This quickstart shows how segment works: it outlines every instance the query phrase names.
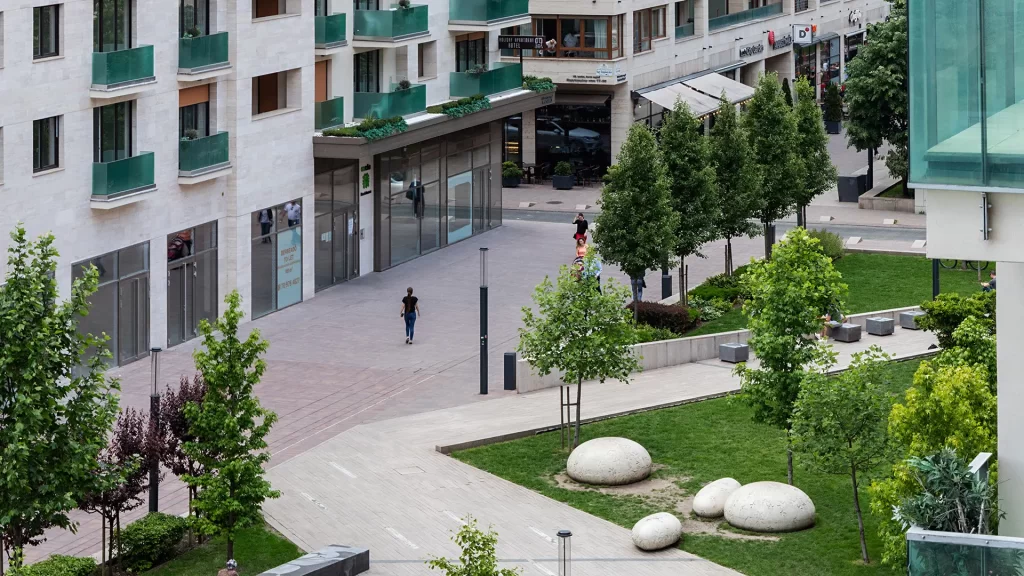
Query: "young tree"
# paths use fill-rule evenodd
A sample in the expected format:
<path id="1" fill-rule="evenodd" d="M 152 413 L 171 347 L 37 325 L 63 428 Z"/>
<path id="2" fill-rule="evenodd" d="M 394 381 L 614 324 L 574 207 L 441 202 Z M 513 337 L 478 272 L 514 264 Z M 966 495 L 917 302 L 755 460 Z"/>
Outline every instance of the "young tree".
<path id="1" fill-rule="evenodd" d="M 431 568 L 442 571 L 447 576 L 518 576 L 522 570 L 506 568 L 499 569 L 496 550 L 497 538 L 497 533 L 490 529 L 486 532 L 478 528 L 476 519 L 469 515 L 463 526 L 452 539 L 461 549 L 460 561 L 456 563 L 444 557 L 435 557 L 425 563 Z"/>
<path id="2" fill-rule="evenodd" d="M 891 147 L 886 162 L 892 177 L 900 179 L 906 192 L 908 179 L 907 148 L 909 141 L 908 131 L 909 123 L 909 80 L 907 64 L 908 24 L 906 0 L 890 0 L 891 6 L 889 17 L 883 22 L 869 25 L 870 42 L 860 47 L 857 56 L 848 63 L 845 99 L 849 108 L 849 117 L 846 125 L 848 141 L 859 150 L 875 150 L 886 140 Z"/>
<path id="3" fill-rule="evenodd" d="M 854 508 L 857 518 L 862 559 L 865 564 L 870 563 L 859 496 L 858 472 L 867 472 L 887 460 L 891 447 L 887 432 L 888 418 L 892 403 L 887 391 L 889 386 L 885 364 L 890 358 L 874 345 L 866 352 L 854 354 L 851 365 L 846 371 L 834 376 L 818 373 L 808 374 L 802 382 L 793 417 L 793 432 L 794 448 L 805 456 L 811 465 L 825 473 L 849 475 L 852 483 Z"/>
<path id="4" fill-rule="evenodd" d="M 822 329 L 822 315 L 831 310 L 840 309 L 846 288 L 830 259 L 820 251 L 817 240 L 812 238 L 801 228 L 794 228 L 779 244 L 772 259 L 753 263 L 742 280 L 752 296 L 743 303 L 750 332 L 749 347 L 761 363 L 755 370 L 741 363 L 735 371 L 742 378 L 742 387 L 747 399 L 753 407 L 755 420 L 787 430 L 787 475 L 789 483 L 793 484 L 791 429 L 793 410 L 807 367 L 813 363 L 821 363 L 830 353 L 830 347 L 811 337 Z"/>
<path id="5" fill-rule="evenodd" d="M 597 217 L 594 238 L 605 260 L 616 264 L 631 278 L 642 278 L 647 270 L 656 268 L 670 261 L 674 253 L 676 231 L 679 218 L 670 205 L 669 186 L 665 164 L 655 138 L 645 125 L 635 123 L 631 128 L 614 165 L 610 167 L 599 201 L 601 212 Z M 631 292 L 634 303 L 638 298 L 635 286 Z M 634 322 L 639 307 L 634 304 Z"/>
<path id="6" fill-rule="evenodd" d="M 200 462 L 186 453 L 184 446 L 196 439 L 190 431 L 189 423 L 186 417 L 186 407 L 190 404 L 201 406 L 206 395 L 207 386 L 200 375 L 196 375 L 191 382 L 186 376 L 181 378 L 178 390 L 174 391 L 168 386 L 160 407 L 160 421 L 165 443 L 162 462 L 171 472 L 180 477 L 186 476 L 199 477 L 204 471 Z M 197 486 L 188 485 L 189 516 L 195 514 L 192 504 L 197 494 Z"/>
<path id="7" fill-rule="evenodd" d="M 784 98 L 787 105 L 791 108 L 794 106 L 794 103 L 790 86 L 789 79 L 785 77 L 782 81 L 782 89 Z"/>
<path id="8" fill-rule="evenodd" d="M 234 536 L 237 530 L 261 522 L 261 506 L 265 499 L 280 497 L 264 477 L 264 464 L 270 459 L 265 438 L 278 417 L 275 413 L 263 408 L 252 391 L 267 367 L 261 357 L 270 345 L 255 328 L 244 341 L 238 339 L 238 324 L 243 315 L 240 309 L 241 298 L 236 291 L 226 296 L 227 310 L 213 325 L 204 320 L 200 325 L 204 347 L 194 352 L 196 365 L 208 389 L 202 404 L 188 402 L 185 412 L 194 440 L 184 443 L 184 453 L 203 468 L 198 476 L 186 474 L 181 479 L 198 492 L 193 504 L 197 514 L 194 523 L 201 534 L 224 534 L 227 542 L 227 559 L 234 557 Z"/>
<path id="9" fill-rule="evenodd" d="M 95 482 L 93 474 L 117 413 L 117 381 L 106 379 L 104 359 L 110 356 L 102 339 L 78 333 L 79 319 L 88 313 L 90 296 L 97 288 L 97 274 L 94 268 L 73 282 L 67 300 L 59 301 L 55 277 L 57 253 L 52 235 L 44 235 L 34 242 L 27 240 L 24 228 L 19 224 L 11 234 L 12 241 L 8 250 L 8 272 L 0 290 L 0 425 L 0 541 L 11 554 L 11 568 L 21 567 L 24 547 L 35 544 L 46 528 L 53 526 L 74 530 L 75 525 L 67 515 Z M 92 346 L 98 353 L 86 360 L 84 352 Z"/>
<path id="10" fill-rule="evenodd" d="M 828 137 L 825 131 L 821 109 L 814 100 L 814 90 L 805 77 L 796 81 L 796 89 L 798 97 L 794 111 L 797 121 L 798 134 L 797 145 L 797 153 L 804 166 L 804 177 L 801 182 L 802 186 L 795 191 L 799 226 L 807 227 L 806 207 L 816 197 L 836 186 L 838 175 L 836 168 L 832 163 L 828 149 Z M 835 98 L 839 98 L 837 89 L 834 84 L 829 84 L 829 91 L 833 93 Z"/>
<path id="11" fill-rule="evenodd" d="M 753 98 L 749 103 L 743 119 L 750 145 L 752 157 L 758 167 L 761 186 L 758 217 L 763 225 L 765 233 L 765 258 L 770 259 L 774 242 L 774 222 L 790 214 L 796 203 L 794 191 L 802 189 L 803 164 L 796 151 L 798 142 L 797 125 L 793 111 L 786 105 L 776 73 L 772 72 L 761 77 Z"/>
<path id="12" fill-rule="evenodd" d="M 725 256 L 725 274 L 732 275 L 733 270 L 732 239 L 741 236 L 755 237 L 759 228 L 751 221 L 758 212 L 759 190 L 759 172 L 752 159 L 747 137 L 739 123 L 736 109 L 723 94 L 718 114 L 710 135 L 711 163 L 717 170 L 718 206 L 715 228 L 726 241 Z"/>
<path id="13" fill-rule="evenodd" d="M 567 386 L 576 385 L 576 403 L 575 428 L 571 444 L 574 448 L 580 442 L 580 414 L 582 381 L 614 379 L 628 381 L 631 373 L 640 369 L 639 365 L 629 348 L 634 341 L 633 328 L 628 311 L 621 305 L 628 295 L 628 290 L 610 280 L 602 288 L 591 274 L 575 272 L 563 265 L 554 286 L 548 277 L 535 289 L 533 299 L 538 309 L 536 314 L 530 307 L 523 307 L 523 328 L 519 330 L 520 340 L 518 351 L 542 377 L 554 371 L 562 372 L 561 380 Z M 596 257 L 591 251 L 585 259 L 586 270 L 593 269 Z"/>
<path id="14" fill-rule="evenodd" d="M 675 251 L 679 258 L 679 285 L 681 301 L 687 303 L 687 283 L 685 277 L 685 259 L 690 256 L 704 257 L 700 250 L 705 243 L 715 240 L 719 234 L 715 227 L 718 216 L 717 188 L 709 141 L 700 132 L 701 122 L 694 116 L 686 104 L 677 101 L 671 114 L 667 114 L 660 131 L 660 141 L 671 184 L 671 197 L 672 207 L 679 216 L 675 230 L 676 242 Z"/>

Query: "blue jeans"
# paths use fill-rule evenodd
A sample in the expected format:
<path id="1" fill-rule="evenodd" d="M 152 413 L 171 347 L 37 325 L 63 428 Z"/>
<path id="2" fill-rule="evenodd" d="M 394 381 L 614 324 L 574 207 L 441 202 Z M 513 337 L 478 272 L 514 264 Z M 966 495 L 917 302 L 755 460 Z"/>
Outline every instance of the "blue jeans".
<path id="1" fill-rule="evenodd" d="M 414 336 L 414 327 L 416 319 L 416 312 L 407 312 L 404 317 L 405 318 L 406 336 L 409 340 L 413 340 Z"/>

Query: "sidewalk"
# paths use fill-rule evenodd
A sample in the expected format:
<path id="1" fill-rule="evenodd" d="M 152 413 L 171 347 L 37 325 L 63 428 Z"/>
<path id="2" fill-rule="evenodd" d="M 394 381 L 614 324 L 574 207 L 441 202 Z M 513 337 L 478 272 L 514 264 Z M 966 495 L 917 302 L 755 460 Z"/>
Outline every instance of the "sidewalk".
<path id="1" fill-rule="evenodd" d="M 433 555 L 457 556 L 459 551 L 448 539 L 465 515 L 472 514 L 483 526 L 492 525 L 499 535 L 498 552 L 504 567 L 524 567 L 526 574 L 555 575 L 555 534 L 560 528 L 573 531 L 574 573 L 580 576 L 627 574 L 639 576 L 732 575 L 737 573 L 676 549 L 644 554 L 632 545 L 630 531 L 439 454 L 437 448 L 530 431 L 559 424 L 557 388 L 359 426 L 269 471 L 269 479 L 283 497 L 264 506 L 268 522 L 307 551 L 329 544 L 348 544 L 371 549 L 373 575 L 426 575 L 431 572 L 421 562 Z M 582 409 L 585 420 L 679 403 L 738 390 L 739 383 L 729 365 L 714 360 L 638 374 L 628 386 L 619 382 L 587 383 Z M 840 365 L 847 365 L 851 354 L 876 344 L 899 356 L 925 352 L 934 339 L 930 333 L 901 330 L 886 338 L 868 337 L 856 344 L 836 344 Z"/>

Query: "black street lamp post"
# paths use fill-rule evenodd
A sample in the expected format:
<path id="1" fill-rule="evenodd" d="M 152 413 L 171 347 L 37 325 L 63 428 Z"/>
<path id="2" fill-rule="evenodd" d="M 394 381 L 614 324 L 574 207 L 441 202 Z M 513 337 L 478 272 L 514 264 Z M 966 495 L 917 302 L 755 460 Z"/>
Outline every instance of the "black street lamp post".
<path id="1" fill-rule="evenodd" d="M 151 364 L 152 380 L 150 404 L 150 433 L 155 434 L 159 429 L 160 396 L 158 390 L 159 355 L 162 349 L 154 346 L 151 350 Z M 158 512 L 159 487 L 159 462 L 155 455 L 151 455 L 149 474 L 149 513 Z"/>
<path id="2" fill-rule="evenodd" d="M 484 395 L 488 394 L 488 360 L 487 355 L 488 325 L 488 296 L 487 273 L 487 260 L 488 248 L 482 247 L 480 250 L 480 394 Z"/>

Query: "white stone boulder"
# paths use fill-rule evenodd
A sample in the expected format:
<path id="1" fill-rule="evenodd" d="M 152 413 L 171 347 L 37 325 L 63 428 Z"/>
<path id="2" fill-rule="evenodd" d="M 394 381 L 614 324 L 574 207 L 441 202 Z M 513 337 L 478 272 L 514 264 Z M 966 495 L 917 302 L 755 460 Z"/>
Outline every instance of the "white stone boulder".
<path id="1" fill-rule="evenodd" d="M 794 531 L 812 527 L 815 523 L 815 507 L 810 498 L 801 490 L 793 486 L 776 482 L 764 481 L 745 485 L 733 492 L 726 501 L 724 512 L 726 521 L 734 527 L 757 532 L 783 532 Z"/>
<path id="2" fill-rule="evenodd" d="M 677 517 L 669 513 L 662 512 L 645 517 L 636 523 L 632 530 L 632 541 L 639 548 L 646 551 L 660 550 L 678 542 L 682 536 L 682 525 Z"/>
<path id="3" fill-rule="evenodd" d="M 623 485 L 645 480 L 651 472 L 652 462 L 650 455 L 643 446 L 629 439 L 616 437 L 605 437 L 587 441 L 580 445 L 570 454 L 567 464 L 567 473 L 569 477 L 580 483 L 596 485 Z"/>
<path id="4" fill-rule="evenodd" d="M 699 516 L 706 518 L 718 518 L 723 516 L 726 502 L 730 495 L 742 486 L 734 478 L 723 478 L 705 485 L 695 496 L 693 502 L 693 512 Z"/>

